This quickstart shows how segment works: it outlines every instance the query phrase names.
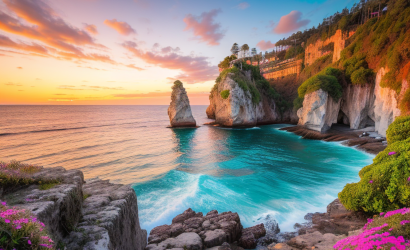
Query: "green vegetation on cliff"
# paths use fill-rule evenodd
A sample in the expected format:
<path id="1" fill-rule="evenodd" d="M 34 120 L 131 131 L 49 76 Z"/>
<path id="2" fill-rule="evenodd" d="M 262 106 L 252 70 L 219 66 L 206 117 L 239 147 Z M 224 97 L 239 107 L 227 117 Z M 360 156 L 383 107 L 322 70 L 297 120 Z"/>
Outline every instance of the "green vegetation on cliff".
<path id="1" fill-rule="evenodd" d="M 363 168 L 359 173 L 361 180 L 357 183 L 347 184 L 343 190 L 339 194 L 339 198 L 343 205 L 348 209 L 356 211 L 363 211 L 373 213 L 382 212 L 410 206 L 410 116 L 398 117 L 389 127 L 387 133 L 388 147 L 377 155 L 372 164 Z"/>
<path id="2" fill-rule="evenodd" d="M 247 90 L 251 95 L 252 101 L 255 105 L 260 103 L 262 99 L 261 94 L 269 98 L 274 100 L 279 109 L 281 113 L 288 108 L 289 104 L 276 92 L 274 88 L 270 86 L 269 82 L 261 75 L 260 70 L 258 66 L 254 66 L 243 63 L 242 66 L 242 70 L 239 69 L 240 65 L 236 65 L 231 68 L 226 69 L 222 71 L 215 81 L 216 83 L 212 89 L 211 93 L 218 90 L 218 84 L 225 80 L 229 73 L 229 77 L 238 84 L 238 86 L 246 92 Z M 251 72 L 251 80 L 245 74 L 246 70 Z M 229 96 L 229 92 L 224 94 L 223 97 L 221 91 L 221 97 L 225 99 Z"/>
<path id="3" fill-rule="evenodd" d="M 223 99 L 227 99 L 229 97 L 230 93 L 230 91 L 228 90 L 222 90 L 220 94 Z"/>
<path id="4" fill-rule="evenodd" d="M 180 80 L 176 80 L 173 85 L 172 88 L 173 89 L 179 88 L 179 87 L 183 86 L 183 84 Z"/>

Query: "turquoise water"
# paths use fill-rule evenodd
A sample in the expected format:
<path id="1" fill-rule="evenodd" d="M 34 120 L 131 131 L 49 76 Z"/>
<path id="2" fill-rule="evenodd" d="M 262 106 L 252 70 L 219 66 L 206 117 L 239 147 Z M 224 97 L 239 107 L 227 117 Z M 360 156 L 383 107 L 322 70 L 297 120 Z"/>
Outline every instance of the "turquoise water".
<path id="1" fill-rule="evenodd" d="M 282 231 L 292 230 L 294 222 L 302 222 L 305 213 L 325 211 L 327 205 L 334 199 L 346 183 L 359 181 L 358 171 L 371 162 L 373 156 L 351 148 L 343 146 L 339 143 L 305 140 L 293 134 L 278 129 L 288 125 L 271 125 L 245 129 L 226 129 L 209 126 L 202 126 L 196 129 L 168 129 L 167 106 L 0 106 L 0 160 L 6 161 L 14 159 L 47 167 L 63 166 L 68 169 L 79 169 L 83 171 L 86 179 L 96 177 L 110 180 L 115 183 L 132 184 L 138 197 L 139 217 L 143 228 L 150 230 L 157 225 L 170 224 L 173 217 L 189 208 L 205 213 L 211 210 L 239 212 L 243 226 L 251 226 L 264 221 L 268 215 L 277 220 Z M 192 106 L 193 113 L 199 125 L 209 121 L 205 114 L 206 106 Z"/>

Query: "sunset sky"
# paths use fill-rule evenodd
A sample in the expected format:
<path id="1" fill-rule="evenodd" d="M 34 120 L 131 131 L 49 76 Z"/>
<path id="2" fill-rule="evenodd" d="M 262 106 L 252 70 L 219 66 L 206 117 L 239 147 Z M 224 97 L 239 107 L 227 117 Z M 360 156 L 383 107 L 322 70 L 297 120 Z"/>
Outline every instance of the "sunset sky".
<path id="1" fill-rule="evenodd" d="M 0 104 L 32 104 L 65 105 L 134 104 L 165 105 L 170 103 L 171 83 L 176 79 L 180 79 L 187 90 L 192 105 L 209 104 L 208 95 L 218 73 L 217 63 L 227 56 L 233 43 L 243 44 L 247 43 L 251 48 L 255 47 L 260 51 L 271 50 L 275 42 L 297 31 L 316 26 L 325 17 L 354 4 L 356 0 L 267 0 L 249 1 L 225 0 L 85 0 L 0 0 Z"/>

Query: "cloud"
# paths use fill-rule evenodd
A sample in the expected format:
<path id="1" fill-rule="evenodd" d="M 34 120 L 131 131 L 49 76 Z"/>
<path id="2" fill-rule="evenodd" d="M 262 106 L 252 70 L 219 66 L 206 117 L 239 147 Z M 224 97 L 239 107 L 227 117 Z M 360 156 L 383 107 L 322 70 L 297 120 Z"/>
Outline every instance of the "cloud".
<path id="1" fill-rule="evenodd" d="M 12 83 L 13 82 L 7 82 L 9 83 L 5 83 L 5 85 L 10 86 L 22 86 L 24 85 Z"/>
<path id="2" fill-rule="evenodd" d="M 66 94 L 53 94 L 56 95 L 61 96 L 64 95 L 68 95 Z"/>
<path id="3" fill-rule="evenodd" d="M 106 19 L 104 22 L 107 26 L 112 28 L 116 30 L 119 34 L 124 35 L 136 34 L 136 32 L 128 23 L 124 22 L 118 21 L 115 19 L 110 20 Z"/>
<path id="4" fill-rule="evenodd" d="M 128 64 L 130 65 L 126 65 L 127 67 L 135 69 L 140 71 L 145 70 L 145 69 L 138 67 L 133 64 Z"/>
<path id="5" fill-rule="evenodd" d="M 129 51 L 136 57 L 141 59 L 145 62 L 163 68 L 183 71 L 178 75 L 174 79 L 179 79 L 188 83 L 194 83 L 203 82 L 207 81 L 214 80 L 218 72 L 217 68 L 216 66 L 212 66 L 207 62 L 208 58 L 203 56 L 199 57 L 191 55 L 188 56 L 179 54 L 175 52 L 176 48 L 172 49 L 167 53 L 158 52 L 154 51 L 144 51 L 138 48 L 136 43 L 132 41 L 127 41 L 122 44 L 123 47 Z"/>
<path id="6" fill-rule="evenodd" d="M 246 9 L 250 7 L 250 4 L 246 2 L 241 2 L 243 3 L 239 3 L 236 7 L 236 8 L 244 10 L 242 9 Z"/>
<path id="7" fill-rule="evenodd" d="M 24 69 L 21 67 L 17 67 L 17 69 Z"/>
<path id="8" fill-rule="evenodd" d="M 17 43 L 13 41 L 9 38 L 6 36 L 0 34 L 0 47 L 5 47 L 13 49 L 26 51 L 29 52 L 33 52 L 43 54 L 47 54 L 48 52 L 48 50 L 42 46 L 38 44 L 34 43 L 31 44 Z"/>
<path id="9" fill-rule="evenodd" d="M 256 46 L 260 48 L 261 50 L 265 51 L 271 49 L 275 47 L 275 44 L 270 42 L 270 41 L 261 40 L 261 41 L 256 44 Z"/>
<path id="10" fill-rule="evenodd" d="M 3 1 L 8 10 L 0 11 L 0 30 L 34 40 L 41 42 L 48 46 L 42 46 L 35 43 L 29 44 L 17 43 L 2 35 L 2 43 L 0 46 L 12 48 L 27 52 L 34 52 L 38 55 L 48 55 L 58 59 L 69 60 L 77 59 L 80 60 L 90 60 L 99 61 L 116 64 L 109 56 L 92 53 L 88 54 L 83 51 L 87 48 L 102 49 L 108 49 L 103 45 L 97 43 L 93 37 L 87 31 L 75 27 L 69 24 L 64 20 L 43 0 L 3 0 Z"/>
<path id="11" fill-rule="evenodd" d="M 112 95 L 115 97 L 128 98 L 146 98 L 163 97 L 167 97 L 171 96 L 171 92 L 158 92 L 158 90 L 156 90 L 157 92 L 142 93 L 126 94 L 116 94 Z M 195 96 L 209 96 L 209 92 L 197 92 L 195 93 L 191 93 L 188 95 L 192 97 Z"/>
<path id="12" fill-rule="evenodd" d="M 209 12 L 203 12 L 198 18 L 190 14 L 186 16 L 183 20 L 186 24 L 184 31 L 192 30 L 195 37 L 199 39 L 200 42 L 205 42 L 211 46 L 219 45 L 219 42 L 224 36 L 223 32 L 219 30 L 221 27 L 219 23 L 214 23 L 214 19 L 216 15 L 217 15 L 222 11 L 219 9 L 214 9 Z"/>
<path id="13" fill-rule="evenodd" d="M 98 33 L 97 27 L 95 25 L 89 24 L 85 24 L 85 29 L 90 33 L 94 35 L 97 35 Z"/>
<path id="14" fill-rule="evenodd" d="M 40 78 L 36 78 L 35 80 L 42 80 Z"/>
<path id="15" fill-rule="evenodd" d="M 306 19 L 301 21 L 302 13 L 298 11 L 291 11 L 290 13 L 281 17 L 279 22 L 277 26 L 271 31 L 274 33 L 279 34 L 283 34 L 291 32 L 297 30 L 302 27 L 307 25 L 311 21 Z"/>
<path id="16" fill-rule="evenodd" d="M 109 87 L 101 86 L 88 86 L 91 88 L 97 89 L 101 89 L 116 90 L 124 90 L 124 88 L 120 87 L 113 88 Z"/>

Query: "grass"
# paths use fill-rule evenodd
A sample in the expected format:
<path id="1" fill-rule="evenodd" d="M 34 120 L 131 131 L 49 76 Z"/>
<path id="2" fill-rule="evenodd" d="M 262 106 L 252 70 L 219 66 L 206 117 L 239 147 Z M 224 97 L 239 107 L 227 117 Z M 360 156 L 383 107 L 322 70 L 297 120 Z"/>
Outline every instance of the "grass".
<path id="1" fill-rule="evenodd" d="M 43 183 L 40 184 L 39 187 L 40 190 L 47 190 L 52 188 L 59 184 L 58 180 L 57 182 L 56 180 L 55 182 Z"/>

